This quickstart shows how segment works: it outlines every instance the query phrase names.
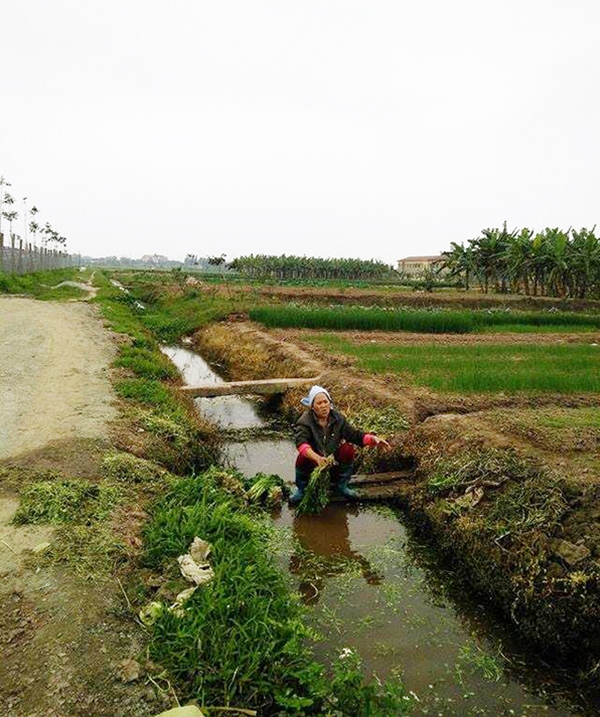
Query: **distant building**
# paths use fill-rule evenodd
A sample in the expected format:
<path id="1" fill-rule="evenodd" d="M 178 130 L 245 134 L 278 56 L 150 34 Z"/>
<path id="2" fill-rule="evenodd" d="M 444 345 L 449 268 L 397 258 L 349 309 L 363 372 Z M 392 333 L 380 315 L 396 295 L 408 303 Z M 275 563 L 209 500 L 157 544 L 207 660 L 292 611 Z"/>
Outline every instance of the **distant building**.
<path id="1" fill-rule="evenodd" d="M 162 255 L 155 254 L 151 255 L 145 255 L 140 258 L 143 263 L 158 265 L 168 263 L 169 261 L 168 257 Z"/>
<path id="2" fill-rule="evenodd" d="M 435 256 L 412 256 L 398 260 L 398 270 L 399 272 L 408 276 L 415 276 L 422 275 L 429 270 L 435 270 L 444 259 L 440 254 Z"/>

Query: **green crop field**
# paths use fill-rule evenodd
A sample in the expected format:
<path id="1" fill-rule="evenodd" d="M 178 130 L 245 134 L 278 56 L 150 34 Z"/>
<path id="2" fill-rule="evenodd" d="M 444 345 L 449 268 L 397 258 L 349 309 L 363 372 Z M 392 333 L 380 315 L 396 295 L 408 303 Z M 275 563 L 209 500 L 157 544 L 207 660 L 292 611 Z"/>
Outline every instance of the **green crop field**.
<path id="1" fill-rule="evenodd" d="M 279 306 L 259 306 L 249 310 L 250 318 L 269 327 L 306 328 L 345 330 L 364 330 L 407 331 L 423 333 L 464 333 L 498 331 L 559 331 L 600 330 L 600 316 L 556 311 L 523 312 L 500 310 L 492 311 L 428 309 L 386 309 L 378 307 L 344 306 L 325 307 L 311 306 L 283 305 Z"/>
<path id="2" fill-rule="evenodd" d="M 540 392 L 579 393 L 600 392 L 600 346 L 586 345 L 482 345 L 454 346 L 440 345 L 398 346 L 382 344 L 358 345 L 334 335 L 324 335 L 307 339 L 335 352 L 355 357 L 360 368 L 379 374 L 395 374 L 405 379 L 408 384 L 445 392 Z"/>

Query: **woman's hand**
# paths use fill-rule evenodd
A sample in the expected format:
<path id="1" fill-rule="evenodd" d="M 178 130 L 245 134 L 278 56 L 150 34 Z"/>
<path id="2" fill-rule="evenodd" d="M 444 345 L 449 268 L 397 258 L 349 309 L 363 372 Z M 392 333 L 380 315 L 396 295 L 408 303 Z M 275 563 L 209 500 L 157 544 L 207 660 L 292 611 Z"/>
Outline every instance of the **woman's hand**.
<path id="1" fill-rule="evenodd" d="M 320 467 L 331 462 L 330 459 L 324 456 L 318 455 L 320 454 L 315 453 L 313 461 L 314 460 L 316 464 Z"/>
<path id="2" fill-rule="evenodd" d="M 375 447 L 380 447 L 381 445 L 384 449 L 389 450 L 391 447 L 388 441 L 378 436 L 374 435 L 373 438 L 375 441 Z"/>

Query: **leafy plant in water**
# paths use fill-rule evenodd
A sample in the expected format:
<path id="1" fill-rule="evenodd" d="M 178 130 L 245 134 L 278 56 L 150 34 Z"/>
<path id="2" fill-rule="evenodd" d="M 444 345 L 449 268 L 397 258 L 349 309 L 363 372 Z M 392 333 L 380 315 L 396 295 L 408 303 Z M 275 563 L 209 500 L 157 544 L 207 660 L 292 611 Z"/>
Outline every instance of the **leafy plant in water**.
<path id="1" fill-rule="evenodd" d="M 297 515 L 310 514 L 317 514 L 323 511 L 329 502 L 330 475 L 329 470 L 335 463 L 333 456 L 328 456 L 326 462 L 313 469 L 309 481 L 302 498 L 296 509 Z"/>
<path id="2" fill-rule="evenodd" d="M 250 503 L 263 503 L 268 506 L 280 504 L 284 496 L 285 486 L 283 479 L 278 474 L 268 474 L 260 472 L 256 474 L 246 492 L 247 498 Z"/>
<path id="3" fill-rule="evenodd" d="M 459 684 L 463 684 L 463 675 L 462 666 L 467 665 L 472 671 L 481 674 L 486 680 L 498 682 L 502 676 L 502 667 L 498 659 L 495 655 L 486 653 L 478 646 L 463 645 L 459 651 L 456 667 L 456 673 Z"/>
<path id="4" fill-rule="evenodd" d="M 354 715 L 367 715 L 371 717 L 388 717 L 392 715 L 399 717 L 410 713 L 414 703 L 414 698 L 406 692 L 400 680 L 392 676 L 385 684 L 380 682 L 377 677 L 365 686 L 362 676 L 362 665 L 359 656 L 349 648 L 344 648 L 334 663 L 331 684 L 332 697 L 328 699 L 332 710 L 329 714 Z"/>

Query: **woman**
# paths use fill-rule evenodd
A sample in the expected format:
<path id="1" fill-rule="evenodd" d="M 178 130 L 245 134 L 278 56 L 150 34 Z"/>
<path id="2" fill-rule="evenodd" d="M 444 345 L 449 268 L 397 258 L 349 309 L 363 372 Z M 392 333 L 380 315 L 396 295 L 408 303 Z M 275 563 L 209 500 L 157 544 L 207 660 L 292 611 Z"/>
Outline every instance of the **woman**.
<path id="1" fill-rule="evenodd" d="M 360 446 L 383 446 L 389 448 L 389 443 L 375 435 L 365 433 L 352 426 L 341 413 L 333 409 L 330 394 L 325 388 L 315 385 L 310 390 L 308 396 L 302 399 L 301 403 L 308 407 L 296 424 L 295 437 L 298 454 L 296 462 L 296 489 L 290 497 L 290 504 L 297 504 L 301 500 L 313 469 L 326 461 L 326 456 L 334 455 L 336 463 L 330 471 L 339 493 L 348 498 L 355 498 L 356 494 L 348 484 L 353 473 L 355 452 L 352 444 Z"/>

